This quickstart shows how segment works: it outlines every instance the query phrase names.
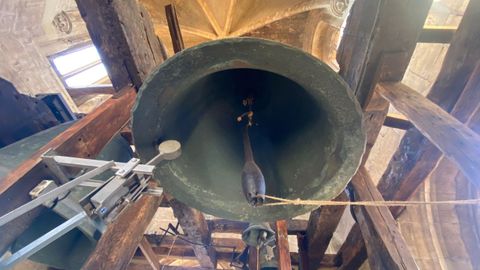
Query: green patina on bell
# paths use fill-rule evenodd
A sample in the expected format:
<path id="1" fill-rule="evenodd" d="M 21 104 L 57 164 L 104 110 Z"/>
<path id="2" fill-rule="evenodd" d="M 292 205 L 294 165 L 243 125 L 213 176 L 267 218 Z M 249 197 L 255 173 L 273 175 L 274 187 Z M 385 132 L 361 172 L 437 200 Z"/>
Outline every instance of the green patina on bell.
<path id="1" fill-rule="evenodd" d="M 238 116 L 244 114 L 246 109 L 243 103 L 247 98 L 253 98 L 254 123 L 248 130 L 256 164 L 261 168 L 266 183 L 266 194 L 291 199 L 309 199 L 330 200 L 337 196 L 345 187 L 357 169 L 365 146 L 365 136 L 362 124 L 361 110 L 348 86 L 332 69 L 314 57 L 300 50 L 271 41 L 249 38 L 237 38 L 209 42 L 182 51 L 162 64 L 145 82 L 140 90 L 133 113 L 133 133 L 136 149 L 144 162 L 156 155 L 157 145 L 164 140 L 173 139 L 182 143 L 182 155 L 178 159 L 160 164 L 155 171 L 155 177 L 167 191 L 179 200 L 195 208 L 216 216 L 235 220 L 266 221 L 289 218 L 312 210 L 315 206 L 264 206 L 254 207 L 248 204 L 242 191 L 242 170 L 244 163 L 244 152 L 242 140 L 242 130 L 245 125 L 237 121 Z"/>

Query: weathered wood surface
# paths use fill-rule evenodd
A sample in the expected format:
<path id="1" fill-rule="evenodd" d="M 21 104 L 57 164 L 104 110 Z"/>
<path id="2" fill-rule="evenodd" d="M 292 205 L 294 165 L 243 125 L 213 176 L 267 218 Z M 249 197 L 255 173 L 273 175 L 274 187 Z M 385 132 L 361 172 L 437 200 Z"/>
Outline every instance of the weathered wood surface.
<path id="1" fill-rule="evenodd" d="M 440 26 L 442 27 L 432 26 L 426 26 L 422 31 L 419 37 L 419 38 L 418 42 L 423 43 L 443 43 L 447 44 L 451 42 L 456 31 L 456 27 Z"/>
<path id="2" fill-rule="evenodd" d="M 345 206 L 323 206 L 318 209 L 311 212 L 306 233 L 308 261 L 309 269 L 318 269 L 329 244 L 338 225 L 345 209 Z M 346 193 L 342 192 L 334 201 L 348 201 L 349 199 Z"/>
<path id="3" fill-rule="evenodd" d="M 50 179 L 52 176 L 41 162 L 41 155 L 50 149 L 61 155 L 68 155 L 86 158 L 93 157 L 98 154 L 103 147 L 130 118 L 130 110 L 133 105 L 135 97 L 135 93 L 134 89 L 130 87 L 121 91 L 115 96 L 105 102 L 91 113 L 74 124 L 64 132 L 56 137 L 36 152 L 27 160 L 18 167 L 9 173 L 5 178 L 0 181 L 0 214 L 2 215 L 31 200 L 28 194 L 42 179 Z M 24 231 L 39 213 L 39 210 L 34 210 L 1 227 L 0 228 L 0 233 L 2 237 L 0 241 L 0 251 L 4 251 L 10 244 L 15 239 Z"/>
<path id="4" fill-rule="evenodd" d="M 212 232 L 233 233 L 240 233 L 244 230 L 249 226 L 249 222 L 234 221 L 223 219 L 213 219 L 211 220 L 207 220 L 208 227 Z M 295 235 L 300 232 L 306 232 L 307 228 L 308 221 L 296 219 L 287 220 L 287 229 L 289 235 Z M 272 221 L 269 226 L 273 227 L 276 225 Z"/>
<path id="5" fill-rule="evenodd" d="M 299 269 L 303 270 L 303 269 L 307 270 L 310 269 L 310 263 L 308 255 L 308 241 L 306 235 L 306 233 L 297 233 L 297 241 L 299 257 Z"/>
<path id="6" fill-rule="evenodd" d="M 203 245 L 196 244 L 192 246 L 196 256 L 201 266 L 210 269 L 214 269 L 216 266 L 216 253 L 214 248 L 210 246 L 211 240 L 211 236 L 209 228 L 204 216 L 203 213 L 195 209 L 189 207 L 176 199 L 168 197 L 169 202 L 173 210 L 174 214 L 188 239 L 193 242 L 203 244 Z"/>
<path id="7" fill-rule="evenodd" d="M 114 222 L 107 227 L 107 229 L 98 242 L 96 247 L 89 258 L 81 269 L 90 269 L 94 270 L 101 269 L 126 269 L 138 246 L 143 238 L 144 233 L 155 213 L 160 201 L 160 197 L 147 195 L 143 195 L 138 201 L 129 206 L 118 216 Z"/>
<path id="8" fill-rule="evenodd" d="M 413 126 L 410 121 L 403 116 L 404 115 L 394 114 L 387 114 L 387 115 L 383 124 L 385 126 L 389 127 L 403 130 L 407 130 L 413 127 Z"/>
<path id="9" fill-rule="evenodd" d="M 367 250 L 369 261 L 370 269 L 375 270 L 392 269 L 418 269 L 418 268 L 398 228 L 395 220 L 387 207 L 370 207 L 356 206 L 354 210 Z M 361 167 L 352 180 L 356 198 L 362 201 L 384 201 L 364 167 Z"/>
<path id="10" fill-rule="evenodd" d="M 479 157 L 480 149 L 480 136 L 441 108 L 437 105 L 402 83 L 381 83 L 376 89 L 386 99 L 399 111 L 408 117 L 415 127 L 435 145 L 442 151 L 444 155 L 454 161 L 463 173 L 478 187 L 480 187 L 480 161 Z M 480 99 L 476 99 L 477 103 Z"/>
<path id="11" fill-rule="evenodd" d="M 435 83 L 431 89 L 427 97 L 446 111 L 457 117 L 456 113 L 452 111 L 474 70 L 480 55 L 480 28 L 477 27 L 480 14 L 480 1 L 470 1 L 463 18 L 453 38 L 446 55 L 440 72 Z M 402 139 L 398 149 L 394 154 L 379 182 L 378 187 L 385 199 L 390 200 L 404 200 L 408 199 L 436 165 L 442 153 L 435 146 L 416 129 L 409 129 Z M 471 103 L 479 102 L 472 98 L 467 98 L 457 108 L 464 108 L 462 114 L 472 110 Z M 464 122 L 464 116 L 458 116 L 460 121 Z"/>
<path id="12" fill-rule="evenodd" d="M 165 6 L 165 11 L 169 30 L 172 42 L 174 52 L 176 53 L 179 52 L 185 48 L 185 47 L 177 16 L 175 6 L 172 4 Z"/>
<path id="13" fill-rule="evenodd" d="M 398 81 L 402 79 L 414 50 L 418 37 L 423 27 L 424 22 L 432 1 L 426 0 L 419 1 L 415 0 L 402 1 L 388 0 L 367 0 L 354 2 L 344 30 L 344 34 L 337 55 L 337 60 L 340 66 L 340 75 L 347 81 L 357 97 L 361 105 L 365 107 L 373 92 L 377 67 L 382 53 L 388 53 L 399 52 L 404 53 L 404 57 L 400 58 L 389 66 L 387 71 L 384 67 L 382 80 L 391 81 Z"/>
<path id="14" fill-rule="evenodd" d="M 251 247 L 251 245 L 248 249 L 248 269 L 251 270 L 260 270 L 259 260 L 257 249 L 256 247 Z"/>
<path id="15" fill-rule="evenodd" d="M 118 90 L 130 84 L 134 85 L 138 89 L 145 78 L 156 66 L 163 62 L 162 50 L 162 46 L 160 41 L 154 33 L 154 29 L 148 14 L 137 0 L 117 0 L 109 1 L 103 0 L 99 1 L 95 0 L 76 0 L 81 15 L 85 22 L 93 43 L 98 48 L 102 61 L 105 65 L 114 88 Z"/>
<path id="16" fill-rule="evenodd" d="M 152 247 L 148 241 L 146 237 L 143 237 L 139 244 L 139 248 L 146 259 L 149 263 L 152 269 L 155 270 L 160 270 L 161 268 L 159 261 L 159 259 L 152 249 Z"/>
<path id="17" fill-rule="evenodd" d="M 276 241 L 277 251 L 278 269 L 281 270 L 290 270 L 292 269 L 291 258 L 289 250 L 288 236 L 287 229 L 287 225 L 285 220 L 279 220 L 275 222 L 276 233 L 276 237 L 277 243 Z"/>
<path id="18" fill-rule="evenodd" d="M 364 120 L 367 133 L 367 147 L 362 163 L 364 164 L 383 124 L 388 111 L 388 102 L 376 94 L 374 89 L 378 81 L 398 81 L 402 79 L 414 50 L 432 2 L 431 0 L 416 1 L 412 0 L 406 1 L 382 0 L 356 0 L 348 18 L 344 33 L 337 55 L 337 60 L 340 66 L 340 73 L 355 93 L 364 110 Z M 358 269 L 366 258 L 366 251 L 358 225 L 354 225 L 347 239 L 337 254 L 337 261 L 342 262 L 342 269 Z"/>

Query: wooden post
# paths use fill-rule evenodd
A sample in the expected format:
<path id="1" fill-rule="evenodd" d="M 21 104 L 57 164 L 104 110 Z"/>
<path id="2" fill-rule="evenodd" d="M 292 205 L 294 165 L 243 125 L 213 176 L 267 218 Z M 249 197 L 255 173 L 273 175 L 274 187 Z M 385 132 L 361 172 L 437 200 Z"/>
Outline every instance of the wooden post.
<path id="1" fill-rule="evenodd" d="M 152 249 L 152 247 L 146 238 L 147 237 L 143 237 L 139 245 L 139 249 L 140 249 L 152 268 L 154 270 L 160 270 L 161 268 L 159 261 L 159 259 Z"/>
<path id="2" fill-rule="evenodd" d="M 211 238 L 210 240 L 211 234 L 204 216 L 201 212 L 188 206 L 177 200 L 169 196 L 169 202 L 173 210 L 175 216 L 178 220 L 184 232 L 190 241 L 199 244 L 191 245 L 201 266 L 208 269 L 214 269 L 216 266 L 216 253 L 214 248 L 210 246 Z"/>
<path id="3" fill-rule="evenodd" d="M 281 270 L 290 270 L 292 269 L 291 264 L 291 259 L 289 250 L 289 246 L 287 228 L 287 224 L 285 220 L 279 220 L 275 222 L 276 226 L 276 237 L 277 241 L 278 263 L 278 269 Z"/>
<path id="4" fill-rule="evenodd" d="M 98 242 L 96 247 L 82 269 L 86 270 L 109 269 L 126 269 L 138 246 L 143 238 L 143 234 L 158 208 L 160 197 L 147 195 L 143 195 L 139 200 L 122 211 L 113 223 L 109 225 L 107 229 Z"/>
<path id="5" fill-rule="evenodd" d="M 408 1 L 382 0 L 356 0 L 353 5 L 345 28 L 343 37 L 337 55 L 337 60 L 340 66 L 340 73 L 350 86 L 358 98 L 364 109 L 365 126 L 367 131 L 367 148 L 362 163 L 365 162 L 383 124 L 388 110 L 388 102 L 373 91 L 377 82 L 386 81 L 400 81 L 404 74 L 409 63 L 432 2 L 431 0 L 424 0 L 413 3 Z M 338 252 L 336 261 L 342 262 L 341 269 L 358 269 L 367 257 L 358 225 L 354 225 L 346 241 Z"/>
<path id="6" fill-rule="evenodd" d="M 392 215 L 387 207 L 354 207 L 355 215 L 366 244 L 370 267 L 372 270 L 379 269 L 418 269 L 418 268 L 402 236 Z M 383 199 L 373 183 L 364 167 L 361 167 L 352 180 L 352 184 L 355 190 L 356 198 L 362 201 L 383 201 Z"/>
<path id="7" fill-rule="evenodd" d="M 138 89 L 149 73 L 158 65 L 164 61 L 164 57 L 162 54 L 162 44 L 154 32 L 153 25 L 146 10 L 139 4 L 137 0 L 116 0 L 108 1 L 86 0 L 76 0 L 80 13 L 85 22 L 93 43 L 97 48 L 114 87 L 117 90 L 130 84 L 135 86 Z"/>
<path id="8" fill-rule="evenodd" d="M 310 261 L 308 255 L 308 241 L 307 237 L 305 233 L 297 233 L 297 240 L 299 252 L 299 269 L 302 270 L 309 270 L 310 268 Z"/>
<path id="9" fill-rule="evenodd" d="M 175 53 L 179 52 L 184 49 L 184 44 L 178 20 L 176 13 L 176 10 L 173 4 L 171 4 L 166 6 L 165 5 L 165 9 L 167 20 L 169 30 L 172 41 L 173 47 Z"/>
<path id="10" fill-rule="evenodd" d="M 258 259 L 259 253 L 257 252 L 257 248 L 255 247 L 250 246 L 248 249 L 248 269 L 251 270 L 260 270 L 259 266 L 259 262 Z"/>
<path id="11" fill-rule="evenodd" d="M 339 223 L 345 209 L 345 206 L 323 206 L 318 209 L 311 212 L 306 233 L 307 246 L 309 265 L 310 269 L 318 269 L 332 237 Z M 348 201 L 349 199 L 345 192 L 342 192 L 334 201 Z"/>

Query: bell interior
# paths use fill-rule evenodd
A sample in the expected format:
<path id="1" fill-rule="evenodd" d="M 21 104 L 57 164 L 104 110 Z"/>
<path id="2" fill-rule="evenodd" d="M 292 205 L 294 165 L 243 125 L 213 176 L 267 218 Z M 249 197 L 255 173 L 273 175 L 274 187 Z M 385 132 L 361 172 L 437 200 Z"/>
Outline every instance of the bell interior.
<path id="1" fill-rule="evenodd" d="M 241 175 L 244 159 L 242 136 L 242 129 L 246 123 L 237 121 L 237 117 L 248 110 L 241 102 L 248 97 L 253 97 L 254 124 L 249 130 L 250 137 L 255 160 L 264 174 L 266 183 L 266 194 L 286 198 L 310 197 L 322 184 L 334 175 L 340 164 L 336 163 L 338 154 L 337 139 L 342 134 L 337 134 L 327 112 L 304 88 L 294 81 L 274 73 L 262 70 L 245 68 L 224 70 L 210 74 L 190 84 L 167 108 L 163 136 L 159 140 L 174 139 L 182 142 L 182 156 L 176 160 L 168 163 L 169 171 L 174 173 L 181 179 L 187 179 L 193 190 L 197 187 L 226 198 L 226 203 L 239 204 L 248 207 L 241 188 Z"/>

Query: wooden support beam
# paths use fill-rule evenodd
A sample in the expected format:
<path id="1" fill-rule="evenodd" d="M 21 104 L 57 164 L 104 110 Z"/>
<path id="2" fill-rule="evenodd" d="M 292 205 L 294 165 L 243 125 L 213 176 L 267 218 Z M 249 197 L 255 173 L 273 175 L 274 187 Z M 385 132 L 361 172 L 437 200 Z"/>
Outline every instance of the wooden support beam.
<path id="1" fill-rule="evenodd" d="M 107 229 L 98 242 L 97 245 L 89 258 L 81 269 L 87 270 L 106 269 L 126 269 L 138 246 L 143 239 L 143 235 L 146 229 L 158 208 L 160 198 L 156 196 L 143 195 L 138 201 L 129 206 L 117 217 L 113 223 L 109 225 Z"/>
<path id="2" fill-rule="evenodd" d="M 366 245 L 369 261 L 370 269 L 374 270 L 393 269 L 418 269 L 418 268 L 402 236 L 392 215 L 387 207 L 354 207 L 355 216 L 359 225 L 364 240 Z M 361 167 L 352 180 L 356 198 L 362 201 L 384 201 L 364 167 Z"/>
<path id="3" fill-rule="evenodd" d="M 297 233 L 297 241 L 299 256 L 299 269 L 302 270 L 306 270 L 310 269 L 310 261 L 308 255 L 308 241 L 306 235 L 306 233 Z"/>
<path id="4" fill-rule="evenodd" d="M 173 48 L 175 53 L 179 52 L 185 48 L 184 44 L 176 12 L 175 6 L 172 4 L 165 6 L 165 9 L 168 26 L 170 34 L 172 40 Z"/>
<path id="5" fill-rule="evenodd" d="M 308 261 L 309 269 L 318 269 L 329 244 L 331 240 L 345 209 L 345 206 L 323 206 L 316 210 L 311 212 L 306 233 Z M 346 193 L 342 192 L 334 201 L 348 201 L 349 199 Z"/>
<path id="6" fill-rule="evenodd" d="M 276 228 L 277 250 L 278 254 L 277 258 L 278 262 L 278 269 L 281 270 L 290 270 L 292 269 L 291 264 L 291 259 L 289 250 L 289 246 L 287 229 L 287 225 L 285 220 L 279 220 L 275 222 Z"/>
<path id="7" fill-rule="evenodd" d="M 388 102 L 375 93 L 374 89 L 378 81 L 400 81 L 404 74 L 409 63 L 432 2 L 431 0 L 413 1 L 378 0 L 356 0 L 353 5 L 345 28 L 344 33 L 337 55 L 337 60 L 340 66 L 340 73 L 353 90 L 364 110 L 365 125 L 367 132 L 367 147 L 362 163 L 366 163 L 370 150 L 374 144 L 388 111 Z M 342 262 L 341 269 L 358 269 L 366 258 L 366 251 L 359 228 L 356 223 L 338 253 L 336 261 Z"/>
<path id="8" fill-rule="evenodd" d="M 442 26 L 441 27 L 435 26 L 426 26 L 422 31 L 419 37 L 418 42 L 421 43 L 442 43 L 447 44 L 451 42 L 456 31 L 456 27 L 452 27 Z"/>
<path id="9" fill-rule="evenodd" d="M 250 246 L 248 249 L 248 269 L 251 270 L 260 270 L 259 260 L 259 253 L 256 247 L 254 247 Z"/>
<path id="10" fill-rule="evenodd" d="M 478 156 L 480 152 L 480 136 L 445 111 L 437 105 L 402 83 L 381 83 L 377 89 L 378 92 L 392 104 L 395 108 L 408 117 L 418 130 L 443 152 L 443 154 L 455 162 L 462 172 L 478 187 L 480 187 L 480 160 Z"/>
<path id="11" fill-rule="evenodd" d="M 406 130 L 407 130 L 413 127 L 413 126 L 409 120 L 402 115 L 398 114 L 387 114 L 387 115 L 383 124 L 385 126 L 397 129 Z"/>
<path id="12" fill-rule="evenodd" d="M 139 248 L 146 259 L 149 263 L 152 269 L 155 270 L 160 270 L 161 268 L 159 261 L 159 259 L 152 249 L 152 247 L 148 241 L 146 237 L 143 237 L 141 241 L 140 240 Z"/>
<path id="13" fill-rule="evenodd" d="M 211 220 L 207 220 L 207 225 L 208 223 L 209 228 L 212 232 L 223 233 L 240 233 L 244 230 L 249 226 L 248 222 L 235 221 L 223 219 L 213 219 Z M 300 232 L 306 232 L 307 228 L 308 221 L 306 220 L 293 219 L 287 221 L 287 229 L 289 235 L 295 235 Z M 269 226 L 273 227 L 276 225 L 272 221 Z"/>
<path id="14" fill-rule="evenodd" d="M 204 216 L 200 211 L 189 207 L 181 202 L 173 198 L 169 198 L 169 202 L 173 210 L 174 214 L 188 239 L 197 244 L 191 245 L 201 266 L 208 269 L 215 269 L 217 261 L 216 260 L 216 253 L 214 248 L 210 246 L 211 240 L 211 234 Z"/>
<path id="15" fill-rule="evenodd" d="M 162 45 L 154 31 L 153 25 L 146 10 L 139 4 L 137 0 L 118 0 L 108 1 L 86 0 L 76 0 L 80 13 L 85 22 L 93 43 L 97 48 L 114 87 L 117 90 L 128 85 L 133 85 L 138 89 L 143 81 L 147 76 L 155 67 L 163 62 L 164 58 L 162 54 Z"/>

